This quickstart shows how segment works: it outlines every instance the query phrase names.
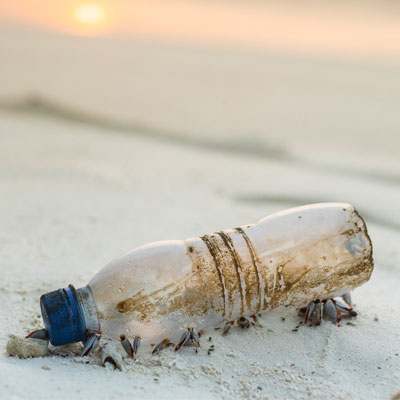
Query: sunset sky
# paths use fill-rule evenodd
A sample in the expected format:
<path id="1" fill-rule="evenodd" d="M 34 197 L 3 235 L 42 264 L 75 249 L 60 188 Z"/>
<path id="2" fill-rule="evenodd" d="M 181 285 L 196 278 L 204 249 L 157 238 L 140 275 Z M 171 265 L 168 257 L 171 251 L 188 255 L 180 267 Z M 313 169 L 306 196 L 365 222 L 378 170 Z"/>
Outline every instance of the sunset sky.
<path id="1" fill-rule="evenodd" d="M 16 23 L 51 31 L 84 36 L 128 36 L 136 35 L 194 42 L 240 46 L 268 47 L 274 49 L 350 55 L 383 56 L 391 58 L 400 58 L 400 7 L 386 3 L 385 7 L 372 2 L 361 5 L 354 1 L 349 4 L 312 2 L 300 3 L 285 1 L 281 2 L 253 1 L 148 0 L 144 1 L 130 0 L 103 0 L 99 1 L 59 0 L 20 0 L 16 2 L 0 1 L 0 21 Z"/>

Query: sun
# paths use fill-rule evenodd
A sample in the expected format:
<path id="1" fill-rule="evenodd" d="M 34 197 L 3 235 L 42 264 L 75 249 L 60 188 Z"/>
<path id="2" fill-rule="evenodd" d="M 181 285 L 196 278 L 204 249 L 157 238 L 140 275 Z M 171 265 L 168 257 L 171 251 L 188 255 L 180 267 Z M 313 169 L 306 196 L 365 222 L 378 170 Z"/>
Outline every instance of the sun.
<path id="1" fill-rule="evenodd" d="M 77 6 L 74 13 L 75 19 L 79 22 L 83 24 L 92 25 L 97 24 L 103 21 L 105 17 L 105 12 L 104 8 L 100 5 L 95 3 L 85 3 Z"/>

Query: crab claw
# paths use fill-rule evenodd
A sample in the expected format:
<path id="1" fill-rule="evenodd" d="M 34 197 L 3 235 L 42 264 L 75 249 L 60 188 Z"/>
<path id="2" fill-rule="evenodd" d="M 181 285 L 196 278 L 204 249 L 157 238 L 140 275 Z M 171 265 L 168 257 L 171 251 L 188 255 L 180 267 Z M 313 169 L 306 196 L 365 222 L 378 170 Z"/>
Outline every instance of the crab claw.
<path id="1" fill-rule="evenodd" d="M 120 336 L 120 341 L 123 348 L 130 358 L 134 359 L 134 354 L 132 346 L 130 342 L 123 333 Z"/>
<path id="2" fill-rule="evenodd" d="M 305 326 L 310 318 L 311 319 L 313 314 L 315 311 L 315 309 L 316 305 L 314 301 L 312 302 L 310 302 L 306 309 L 304 321 Z"/>
<path id="3" fill-rule="evenodd" d="M 158 353 L 162 350 L 169 346 L 171 343 L 169 339 L 165 339 L 155 347 L 152 352 L 153 355 Z"/>
<path id="4" fill-rule="evenodd" d="M 29 333 L 25 338 L 31 338 L 44 340 L 48 341 L 48 334 L 46 329 L 38 329 Z"/>
<path id="5" fill-rule="evenodd" d="M 227 321 L 225 325 L 222 332 L 222 336 L 224 336 L 228 334 L 230 330 L 234 323 L 234 321 Z"/>
<path id="6" fill-rule="evenodd" d="M 89 336 L 87 340 L 84 342 L 84 346 L 81 351 L 80 354 L 80 356 L 87 356 L 92 350 L 93 352 L 98 345 L 101 337 L 101 336 L 97 334 L 95 334 L 90 336 Z"/>
<path id="7" fill-rule="evenodd" d="M 174 350 L 175 352 L 179 350 L 180 348 L 186 344 L 191 337 L 191 332 L 189 328 L 188 330 L 184 332 L 176 345 Z"/>

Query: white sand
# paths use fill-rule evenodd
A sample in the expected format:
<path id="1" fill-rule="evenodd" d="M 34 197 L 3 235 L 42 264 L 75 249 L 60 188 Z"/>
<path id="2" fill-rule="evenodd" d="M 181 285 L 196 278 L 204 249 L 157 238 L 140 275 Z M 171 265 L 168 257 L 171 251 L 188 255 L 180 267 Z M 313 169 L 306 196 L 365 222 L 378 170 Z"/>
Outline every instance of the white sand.
<path id="1" fill-rule="evenodd" d="M 86 70 L 84 80 L 71 64 L 61 75 L 58 83 L 42 71 L 51 64 L 48 59 L 22 76 L 18 86 L 5 85 L 6 77 L 1 73 L 3 98 L 18 97 L 35 90 L 56 101 L 121 121 L 141 121 L 149 125 L 182 132 L 195 139 L 190 142 L 146 138 L 145 130 L 129 128 L 123 133 L 115 127 L 105 129 L 42 115 L 11 110 L 3 105 L 0 110 L 0 318 L 0 397 L 6 399 L 117 399 L 246 398 L 291 399 L 388 399 L 400 390 L 400 290 L 400 187 L 399 147 L 395 68 L 371 64 L 363 77 L 352 63 L 330 61 L 321 69 L 318 61 L 293 58 L 296 68 L 279 69 L 286 62 L 281 56 L 252 54 L 245 60 L 239 55 L 223 53 L 211 66 L 212 53 L 198 50 L 196 61 L 191 61 L 179 45 L 174 52 L 157 53 L 153 44 L 135 46 L 143 61 L 132 76 L 141 89 L 121 91 L 124 82 L 109 81 L 110 76 L 121 76 L 98 63 L 104 76 L 101 96 L 95 89 L 95 81 Z M 113 371 L 94 365 L 86 365 L 84 359 L 54 356 L 27 360 L 6 357 L 5 346 L 9 334 L 23 334 L 41 326 L 38 298 L 43 293 L 72 283 L 78 287 L 85 284 L 106 262 L 131 248 L 150 241 L 188 237 L 250 222 L 270 213 L 305 202 L 350 201 L 365 215 L 374 247 L 376 269 L 369 283 L 353 292 L 358 315 L 354 326 L 345 324 L 339 328 L 328 322 L 316 329 L 302 327 L 296 332 L 291 331 L 299 322 L 294 309 L 271 311 L 261 318 L 262 327 L 234 331 L 223 339 L 217 331 L 206 332 L 198 355 L 189 346 L 177 354 L 167 350 L 154 358 L 144 346 L 136 363 L 128 362 L 126 373 Z M 256 156 L 258 145 L 243 154 L 225 144 L 213 152 L 202 140 L 213 140 L 216 131 L 222 134 L 216 139 L 248 143 L 249 137 L 283 149 L 283 157 Z M 258 61 L 275 65 L 273 95 L 264 87 L 252 98 L 250 89 L 244 100 L 241 96 L 244 83 L 235 95 L 232 83 L 245 76 L 254 90 L 258 76 L 251 71 L 263 71 Z M 16 48 L 6 63 L 8 76 L 18 77 L 16 66 L 24 53 Z M 216 109 L 210 98 L 224 98 L 226 92 L 228 106 Z M 165 62 L 165 74 L 153 68 L 152 56 Z M 382 77 L 376 96 L 368 96 L 376 85 L 375 76 Z M 194 70 L 207 66 L 200 78 L 193 79 Z M 207 356 L 210 335 L 216 351 Z M 54 55 L 53 64 L 61 69 L 63 60 Z M 323 77 L 328 68 L 333 83 L 326 83 Z M 68 84 L 69 75 L 78 78 L 76 86 Z M 50 39 L 64 46 L 66 38 Z M 326 97 L 320 93 L 321 86 L 330 94 Z M 312 64 L 320 74 L 309 72 Z M 343 93 L 351 81 L 352 89 Z M 247 116 L 237 116 L 240 109 Z"/>

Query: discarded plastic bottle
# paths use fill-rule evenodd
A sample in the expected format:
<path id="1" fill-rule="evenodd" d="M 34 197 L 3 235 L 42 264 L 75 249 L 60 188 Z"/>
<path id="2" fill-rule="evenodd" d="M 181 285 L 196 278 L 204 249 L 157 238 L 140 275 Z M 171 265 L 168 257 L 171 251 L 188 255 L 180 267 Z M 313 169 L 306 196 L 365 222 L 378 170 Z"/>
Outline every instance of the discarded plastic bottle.
<path id="1" fill-rule="evenodd" d="M 45 294 L 41 298 L 41 310 L 48 336 L 53 346 L 85 340 L 87 330 L 101 330 L 107 337 L 118 339 L 121 333 L 133 337 L 139 334 L 144 342 L 154 343 L 165 338 L 174 338 L 189 326 L 199 330 L 242 316 L 249 316 L 261 311 L 283 306 L 303 306 L 314 300 L 342 295 L 367 281 L 373 271 L 372 247 L 364 221 L 351 204 L 339 203 L 323 203 L 294 208 L 262 219 L 256 223 L 184 240 L 173 240 L 151 243 L 135 249 L 111 262 L 95 275 L 86 287 L 76 290 L 72 286 Z"/>

